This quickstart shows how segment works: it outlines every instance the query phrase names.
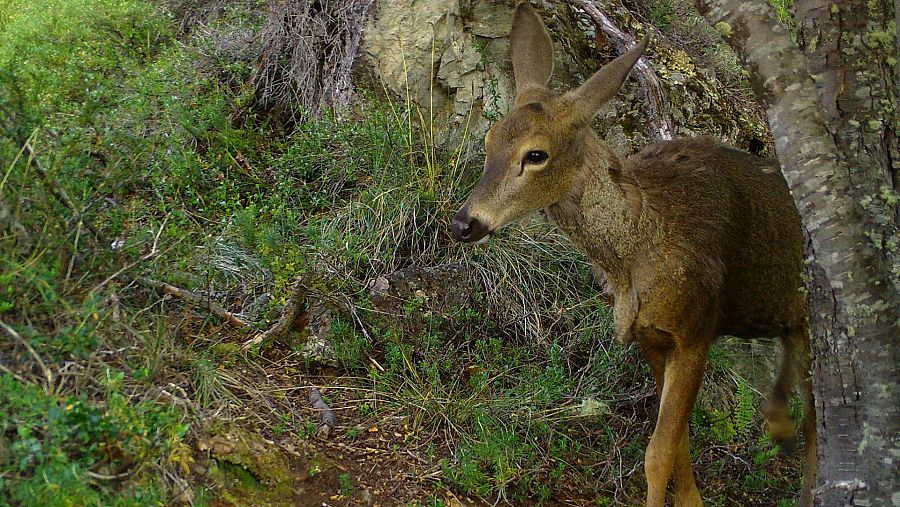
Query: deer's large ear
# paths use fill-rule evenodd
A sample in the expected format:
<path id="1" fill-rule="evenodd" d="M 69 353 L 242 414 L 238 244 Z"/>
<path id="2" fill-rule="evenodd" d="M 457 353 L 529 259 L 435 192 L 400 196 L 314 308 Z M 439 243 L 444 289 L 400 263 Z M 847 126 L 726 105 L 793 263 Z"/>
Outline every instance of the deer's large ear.
<path id="1" fill-rule="evenodd" d="M 607 101 L 618 92 L 628 75 L 630 71 L 644 52 L 649 41 L 649 33 L 639 44 L 602 67 L 597 71 L 584 83 L 570 93 L 574 100 L 579 120 L 584 123 L 590 123 L 599 108 Z"/>
<path id="2" fill-rule="evenodd" d="M 517 94 L 529 87 L 536 86 L 547 86 L 553 67 L 553 46 L 548 32 L 541 18 L 528 1 L 523 1 L 517 5 L 514 17 L 510 38 L 510 50 L 513 66 Z"/>

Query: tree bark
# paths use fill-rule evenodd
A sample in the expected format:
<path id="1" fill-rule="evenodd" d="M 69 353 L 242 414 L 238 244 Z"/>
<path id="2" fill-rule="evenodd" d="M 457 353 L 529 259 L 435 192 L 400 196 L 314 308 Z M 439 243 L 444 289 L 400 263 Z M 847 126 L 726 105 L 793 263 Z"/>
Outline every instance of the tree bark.
<path id="1" fill-rule="evenodd" d="M 896 66 L 896 36 L 887 28 L 890 17 L 888 5 L 880 1 L 833 3 L 819 1 L 797 2 L 806 15 L 800 27 L 800 41 L 810 54 L 809 62 L 775 18 L 767 3 L 733 0 L 695 0 L 700 10 L 726 37 L 749 72 L 751 84 L 766 109 L 779 160 L 810 238 L 808 250 L 812 342 L 815 356 L 813 375 L 818 419 L 819 467 L 816 501 L 818 505 L 895 505 L 899 502 L 898 475 L 900 404 L 897 394 L 898 287 L 896 163 L 897 80 L 891 68 Z M 855 34 L 844 31 L 845 25 L 866 30 Z M 873 64 L 876 55 L 887 63 Z"/>

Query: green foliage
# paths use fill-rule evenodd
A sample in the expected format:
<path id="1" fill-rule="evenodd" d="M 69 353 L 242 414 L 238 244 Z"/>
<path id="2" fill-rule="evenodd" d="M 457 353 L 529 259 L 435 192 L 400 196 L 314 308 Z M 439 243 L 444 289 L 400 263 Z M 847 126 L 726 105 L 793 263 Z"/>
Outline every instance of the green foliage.
<path id="1" fill-rule="evenodd" d="M 346 497 L 352 495 L 354 488 L 351 476 L 347 473 L 343 473 L 339 475 L 340 494 Z"/>
<path id="2" fill-rule="evenodd" d="M 651 3 L 649 14 L 650 18 L 658 29 L 665 30 L 671 26 L 675 18 L 675 4 L 674 0 L 657 0 Z"/>
<path id="3" fill-rule="evenodd" d="M 447 241 L 446 220 L 475 181 L 478 169 L 466 166 L 464 148 L 435 149 L 433 132 L 414 127 L 423 112 L 370 96 L 360 101 L 355 122 L 327 116 L 296 125 L 290 133 L 276 131 L 245 107 L 252 93 L 241 86 L 251 70 L 239 62 L 226 63 L 224 82 L 202 71 L 208 40 L 175 41 L 171 18 L 149 2 L 134 0 L 0 0 L 0 226 L 8 216 L 22 227 L 0 237 L 0 313 L 51 366 L 97 359 L 114 350 L 128 350 L 110 361 L 106 384 L 91 395 L 52 394 L 4 376 L 0 381 L 0 445 L 11 442 L 0 468 L 0 503 L 66 505 L 159 505 L 172 502 L 159 478 L 163 469 L 188 477 L 191 450 L 183 443 L 186 415 L 174 406 L 164 408 L 142 396 L 158 383 L 168 387 L 173 369 L 186 382 L 191 406 L 202 413 L 235 398 L 226 366 L 246 366 L 238 344 L 211 340 L 206 321 L 182 330 L 168 321 L 188 317 L 147 311 L 159 301 L 129 284 L 139 273 L 219 295 L 235 309 L 234 295 L 273 294 L 256 319 L 261 326 L 278 312 L 295 277 L 320 269 L 335 275 L 329 289 L 355 308 L 367 328 L 346 314 L 332 321 L 330 345 L 341 368 L 360 378 L 375 358 L 384 369 L 369 369 L 365 389 L 376 389 L 376 398 L 356 398 L 359 417 L 372 419 L 397 412 L 407 417 L 413 435 L 442 435 L 446 440 L 430 448 L 428 459 L 440 461 L 449 486 L 482 497 L 548 500 L 557 489 L 582 487 L 603 497 L 625 471 L 611 467 L 608 477 L 581 463 L 599 463 L 618 453 L 626 464 L 639 462 L 648 436 L 613 407 L 653 390 L 635 349 L 607 345 L 612 335 L 611 313 L 592 281 L 590 268 L 560 235 L 540 224 L 523 223 L 502 231 L 489 244 L 465 250 Z M 473 288 L 472 304 L 444 313 L 431 309 L 426 297 L 411 297 L 395 325 L 381 324 L 365 297 L 368 280 L 401 268 L 465 263 L 484 288 Z M 747 382 L 737 383 L 731 402 L 695 411 L 695 443 L 734 443 L 755 437 L 757 401 Z M 278 437 L 313 438 L 317 424 L 275 414 L 270 429 Z M 51 193 L 54 182 L 66 191 L 85 220 L 101 231 L 98 240 Z M 650 15 L 659 25 L 674 22 L 674 2 L 655 1 Z M 222 463 L 225 472 L 255 488 L 258 481 L 244 467 Z M 27 140 L 50 177 L 43 182 L 23 153 Z M 713 348 L 712 369 L 721 372 L 733 367 L 728 352 Z M 128 481 L 99 481 L 86 471 L 128 471 Z M 489 83 L 486 116 L 501 114 Z M 765 464 L 773 447 L 762 443 L 752 450 Z M 196 502 L 201 505 L 220 492 L 198 489 Z M 339 477 L 342 495 L 353 493 L 350 475 Z M 365 437 L 354 427 L 347 437 Z M 445 504 L 435 496 L 427 505 Z"/>
<path id="4" fill-rule="evenodd" d="M 367 364 L 366 356 L 370 346 L 364 335 L 344 319 L 338 318 L 331 323 L 330 345 L 339 363 L 346 368 L 351 369 L 357 369 L 362 368 Z"/>
<path id="5" fill-rule="evenodd" d="M 148 2 L 121 0 L 112 1 L 50 0 L 29 1 L 1 0 L 0 7 L 0 182 L 0 216 L 14 226 L 0 237 L 0 312 L 55 372 L 64 361 L 77 363 L 90 357 L 95 369 L 98 349 L 107 345 L 109 308 L 105 293 L 90 290 L 111 273 L 109 255 L 51 192 L 65 192 L 92 223 L 118 234 L 131 225 L 119 206 L 103 214 L 97 196 L 122 197 L 123 182 L 132 181 L 150 146 L 134 150 L 147 119 L 158 112 L 137 95 L 154 83 L 142 69 L 161 55 L 172 37 L 170 20 Z M 160 471 L 179 467 L 185 472 L 191 460 L 189 448 L 182 441 L 187 428 L 182 411 L 132 397 L 122 372 L 108 368 L 103 388 L 90 396 L 50 392 L 7 376 L 0 378 L 0 444 L 6 449 L 0 465 L 0 502 L 22 505 L 165 505 L 168 500 Z M 26 142 L 49 177 L 40 179 L 24 149 Z M 147 363 L 135 369 L 135 377 L 152 378 L 153 366 Z M 111 481 L 101 476 L 122 473 L 128 481 Z M 17 358 L 4 357 L 4 364 L 17 366 Z M 141 251 L 134 243 L 124 249 L 129 252 Z"/>
<path id="6" fill-rule="evenodd" d="M 792 11 L 794 3 L 794 0 L 769 0 L 769 4 L 773 7 L 776 17 L 780 22 L 794 34 L 795 30 L 795 23 L 794 16 Z"/>
<path id="7" fill-rule="evenodd" d="M 105 90 L 119 78 L 122 68 L 151 57 L 171 35 L 171 26 L 168 20 L 158 14 L 149 2 L 128 0 L 38 0 L 32 1 L 2 0 L 0 10 L 7 14 L 0 22 L 0 69 L 13 70 L 26 96 L 52 125 L 61 119 L 57 118 L 75 114 L 86 119 L 102 105 Z"/>
<path id="8" fill-rule="evenodd" d="M 747 437 L 752 427 L 757 410 L 754 401 L 754 395 L 748 383 L 745 379 L 741 378 L 738 382 L 737 389 L 735 393 L 735 402 L 733 412 L 734 429 L 737 436 L 743 439 Z"/>
<path id="9" fill-rule="evenodd" d="M 739 378 L 733 394 L 733 401 L 730 408 L 704 408 L 699 404 L 694 407 L 691 418 L 691 422 L 694 429 L 702 434 L 706 433 L 708 437 L 720 445 L 727 445 L 746 440 L 756 428 L 758 420 L 758 404 L 757 395 L 750 387 L 746 379 Z"/>
<path id="10" fill-rule="evenodd" d="M 38 387 L 22 384 L 8 375 L 0 376 L 0 438 L 10 443 L 0 466 L 0 501 L 29 505 L 164 505 L 164 497 L 151 474 L 175 450 L 180 448 L 187 426 L 181 423 L 180 416 L 173 408 L 146 402 L 131 404 L 117 389 L 121 376 L 111 376 L 107 383 L 108 394 L 105 407 L 77 397 L 56 397 L 47 394 Z M 88 471 L 105 464 L 131 464 L 126 471 L 135 478 L 148 479 L 116 494 L 106 491 L 102 482 L 86 479 Z"/>

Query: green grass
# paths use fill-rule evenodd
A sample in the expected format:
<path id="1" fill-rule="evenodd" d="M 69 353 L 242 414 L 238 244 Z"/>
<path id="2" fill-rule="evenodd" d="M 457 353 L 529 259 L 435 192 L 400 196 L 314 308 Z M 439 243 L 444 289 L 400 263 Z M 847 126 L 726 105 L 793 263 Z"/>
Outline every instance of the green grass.
<path id="1" fill-rule="evenodd" d="M 675 4 L 674 0 L 655 0 L 650 7 L 649 14 L 654 26 L 661 30 L 667 30 L 672 24 L 675 19 Z"/>
<path id="2" fill-rule="evenodd" d="M 793 13 L 793 8 L 794 0 L 769 0 L 769 3 L 772 7 L 779 22 L 780 22 L 795 36 L 796 26 Z"/>
<path id="3" fill-rule="evenodd" d="M 399 415 L 411 429 L 408 443 L 443 473 L 436 490 L 444 487 L 486 499 L 543 500 L 572 490 L 608 503 L 619 487 L 639 498 L 641 480 L 619 480 L 641 457 L 651 427 L 634 423 L 652 418 L 652 385 L 635 349 L 611 344 L 611 314 L 593 282 L 590 267 L 557 232 L 543 223 L 524 222 L 498 234 L 490 243 L 472 249 L 449 242 L 447 220 L 477 179 L 477 163 L 467 163 L 466 147 L 433 148 L 431 134 L 414 126 L 423 112 L 365 94 L 357 103 L 358 122 L 326 117 L 300 124 L 290 133 L 256 113 L 242 84 L 250 67 L 247 62 L 209 61 L 216 40 L 209 34 L 176 41 L 172 16 L 153 3 L 135 0 L 0 0 L 0 318 L 22 337 L 0 344 L 0 425 L 0 503 L 66 505 L 162 505 L 171 503 L 186 480 L 196 481 L 196 501 L 217 496 L 215 481 L 192 476 L 194 453 L 188 443 L 202 435 L 211 413 L 223 418 L 254 414 L 256 429 L 279 438 L 314 439 L 315 422 L 295 417 L 282 397 L 263 398 L 247 376 L 292 350 L 277 343 L 246 353 L 216 319 L 133 284 L 142 275 L 208 295 L 263 329 L 277 316 L 297 275 L 314 276 L 317 290 L 336 311 L 330 342 L 338 367 L 306 364 L 306 371 L 347 382 L 353 420 L 375 421 Z M 694 414 L 695 446 L 749 446 L 748 456 L 760 458 L 746 487 L 756 490 L 784 483 L 764 474 L 772 443 L 759 439 L 758 394 L 733 371 L 729 351 L 716 348 L 711 376 L 724 392 L 709 395 Z M 384 320 L 373 307 L 366 288 L 371 278 L 409 267 L 427 267 L 464 264 L 472 283 L 466 304 L 440 310 L 418 295 L 400 304 L 401 318 Z M 39 177 L 22 148 L 29 145 L 48 178 Z M 342 495 L 351 495 L 355 484 L 349 475 L 339 478 Z M 53 195 L 61 187 L 77 208 L 71 211 Z M 672 16 L 661 1 L 657 16 Z M 350 428 L 348 439 L 361 437 L 359 428 Z M 37 356 L 52 375 L 48 381 Z M 442 505 L 436 495 L 426 505 Z"/>

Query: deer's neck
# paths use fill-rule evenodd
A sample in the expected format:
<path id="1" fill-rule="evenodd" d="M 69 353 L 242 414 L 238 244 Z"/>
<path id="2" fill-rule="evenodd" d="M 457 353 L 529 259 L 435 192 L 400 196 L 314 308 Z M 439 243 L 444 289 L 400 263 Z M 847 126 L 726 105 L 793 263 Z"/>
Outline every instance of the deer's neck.
<path id="1" fill-rule="evenodd" d="M 627 285 L 630 278 L 629 274 L 638 251 L 650 247 L 655 241 L 655 222 L 649 212 L 637 182 L 629 175 L 623 174 L 621 162 L 612 150 L 591 133 L 586 143 L 584 163 L 569 195 L 561 201 L 548 208 L 549 215 L 570 239 L 598 267 L 603 270 L 613 287 Z"/>

